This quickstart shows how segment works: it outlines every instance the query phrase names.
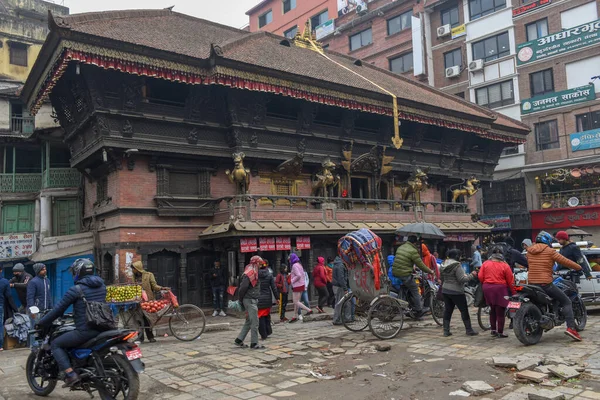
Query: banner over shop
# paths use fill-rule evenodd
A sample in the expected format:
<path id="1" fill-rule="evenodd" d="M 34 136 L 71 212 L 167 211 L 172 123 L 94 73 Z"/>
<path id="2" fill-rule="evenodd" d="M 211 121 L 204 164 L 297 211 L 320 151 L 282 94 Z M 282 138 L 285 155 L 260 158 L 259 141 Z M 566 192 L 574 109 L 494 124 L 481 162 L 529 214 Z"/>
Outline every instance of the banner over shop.
<path id="1" fill-rule="evenodd" d="M 581 87 L 570 89 L 564 91 L 548 93 L 528 99 L 523 100 L 521 104 L 521 114 L 527 114 L 562 107 L 595 100 L 595 89 L 594 85 L 587 85 Z"/>
<path id="2" fill-rule="evenodd" d="M 6 260 L 23 258 L 31 256 L 35 251 L 35 236 L 32 234 L 9 234 L 0 236 L 0 260 Z"/>

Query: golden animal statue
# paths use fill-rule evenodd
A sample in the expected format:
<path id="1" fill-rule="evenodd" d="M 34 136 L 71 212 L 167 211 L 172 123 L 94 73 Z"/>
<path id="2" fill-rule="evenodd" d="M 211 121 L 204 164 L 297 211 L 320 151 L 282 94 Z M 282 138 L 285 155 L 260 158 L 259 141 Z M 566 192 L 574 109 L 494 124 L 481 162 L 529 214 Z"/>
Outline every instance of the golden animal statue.
<path id="1" fill-rule="evenodd" d="M 460 196 L 465 196 L 470 197 L 474 195 L 479 189 L 480 181 L 475 177 L 473 176 L 467 180 L 462 189 L 455 189 L 452 191 L 453 195 L 452 203 L 456 203 Z"/>
<path id="2" fill-rule="evenodd" d="M 312 185 L 312 196 L 323 197 L 331 197 L 331 193 L 334 187 L 338 185 L 340 181 L 339 175 L 334 176 L 332 170 L 337 166 L 328 159 L 322 163 L 322 170 L 316 174 L 316 180 L 313 180 Z"/>
<path id="3" fill-rule="evenodd" d="M 415 171 L 407 181 L 402 183 L 400 187 L 401 195 L 401 200 L 407 200 L 412 195 L 415 202 L 420 204 L 420 193 L 426 189 L 428 185 L 427 180 L 428 178 L 427 173 L 429 172 L 429 168 L 422 169 L 418 167 Z"/>
<path id="4" fill-rule="evenodd" d="M 242 152 L 240 153 L 233 153 L 232 157 L 234 162 L 235 167 L 233 171 L 227 170 L 225 172 L 228 177 L 230 182 L 236 184 L 238 194 L 245 194 L 249 188 L 250 180 L 250 171 L 244 167 L 243 161 L 246 155 Z"/>

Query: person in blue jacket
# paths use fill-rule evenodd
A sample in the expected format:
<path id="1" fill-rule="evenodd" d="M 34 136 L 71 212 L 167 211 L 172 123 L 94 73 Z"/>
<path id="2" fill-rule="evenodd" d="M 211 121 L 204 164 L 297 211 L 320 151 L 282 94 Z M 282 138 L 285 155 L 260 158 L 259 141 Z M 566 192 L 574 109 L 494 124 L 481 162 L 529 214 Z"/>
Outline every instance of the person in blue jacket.
<path id="1" fill-rule="evenodd" d="M 10 292 L 10 286 L 9 281 L 2 276 L 2 266 L 0 263 L 0 327 L 2 327 L 3 329 L 5 317 L 8 313 L 8 311 L 12 311 L 13 313 L 17 311 L 16 305 L 15 305 Z M 2 328 L 0 331 L 0 351 L 3 351 L 4 339 L 4 333 Z"/>
<path id="2" fill-rule="evenodd" d="M 32 266 L 36 276 L 30 280 L 27 286 L 27 310 L 34 306 L 38 307 L 41 312 L 52 308 L 52 298 L 49 279 L 47 277 L 47 270 L 45 265 L 41 263 L 37 263 Z"/>
<path id="3" fill-rule="evenodd" d="M 52 353 L 58 364 L 60 370 L 65 372 L 65 387 L 70 387 L 81 379 L 78 374 L 72 369 L 67 351 L 69 349 L 77 347 L 102 333 L 89 328 L 86 322 L 86 306 L 82 298 L 82 294 L 88 302 L 106 302 L 106 287 L 102 278 L 93 275 L 95 265 L 88 259 L 76 259 L 69 269 L 73 276 L 75 285 L 71 287 L 57 305 L 36 324 L 41 327 L 47 327 L 56 319 L 63 315 L 69 306 L 73 305 L 73 317 L 76 329 L 60 336 L 51 342 Z"/>

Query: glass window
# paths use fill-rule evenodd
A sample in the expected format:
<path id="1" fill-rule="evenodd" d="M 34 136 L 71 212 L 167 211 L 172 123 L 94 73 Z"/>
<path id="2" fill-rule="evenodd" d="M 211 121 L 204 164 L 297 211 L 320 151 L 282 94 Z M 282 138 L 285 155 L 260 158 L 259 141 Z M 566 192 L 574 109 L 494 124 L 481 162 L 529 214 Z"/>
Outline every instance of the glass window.
<path id="1" fill-rule="evenodd" d="M 287 38 L 292 39 L 296 36 L 298 29 L 298 28 L 299 27 L 295 26 L 289 29 L 284 32 L 284 36 Z"/>
<path id="2" fill-rule="evenodd" d="M 283 12 L 284 14 L 296 8 L 296 0 L 283 0 Z"/>
<path id="3" fill-rule="evenodd" d="M 399 32 L 403 30 L 411 28 L 411 23 L 412 11 L 409 11 L 393 18 L 387 20 L 387 28 L 388 36 Z"/>
<path id="4" fill-rule="evenodd" d="M 600 128 L 600 111 L 591 112 L 579 115 L 576 116 L 576 123 L 577 127 L 576 128 L 578 132 L 581 132 L 590 130 Z"/>
<path id="5" fill-rule="evenodd" d="M 393 59 L 390 59 L 390 71 L 397 73 L 402 73 L 407 72 L 413 69 L 413 54 L 414 53 L 410 52 Z"/>
<path id="6" fill-rule="evenodd" d="M 461 66 L 462 64 L 462 53 L 461 48 L 458 48 L 444 54 L 445 68 L 449 68 L 455 66 Z"/>
<path id="7" fill-rule="evenodd" d="M 476 101 L 478 105 L 490 108 L 494 108 L 512 104 L 514 104 L 514 99 L 513 80 L 507 81 L 481 88 L 476 90 Z"/>
<path id="8" fill-rule="evenodd" d="M 506 7 L 506 0 L 469 0 L 470 19 L 473 20 L 492 13 Z"/>
<path id="9" fill-rule="evenodd" d="M 526 25 L 526 29 L 527 41 L 535 40 L 548 35 L 548 23 L 547 18 L 542 19 Z"/>
<path id="10" fill-rule="evenodd" d="M 459 18 L 459 13 L 458 6 L 454 6 L 454 7 L 444 10 L 441 11 L 441 26 L 449 24 L 453 27 L 460 25 Z"/>
<path id="11" fill-rule="evenodd" d="M 270 10 L 260 16 L 259 17 L 259 28 L 261 28 L 268 24 L 272 22 L 272 10 Z"/>
<path id="12" fill-rule="evenodd" d="M 311 18 L 311 29 L 313 29 L 313 30 L 318 26 L 328 21 L 328 11 L 326 10 L 312 17 Z"/>
<path id="13" fill-rule="evenodd" d="M 9 62 L 13 65 L 23 66 L 27 67 L 28 63 L 27 51 L 28 47 L 26 44 L 11 42 L 9 45 L 9 52 L 10 58 Z"/>
<path id="14" fill-rule="evenodd" d="M 557 148 L 560 146 L 559 142 L 558 131 L 558 127 L 557 120 L 548 121 L 536 124 L 535 123 L 536 146 L 537 150 L 545 150 Z"/>
<path id="15" fill-rule="evenodd" d="M 519 152 L 518 146 L 511 146 L 509 147 L 505 147 L 502 152 L 501 155 L 504 156 L 516 154 L 520 153 Z"/>
<path id="16" fill-rule="evenodd" d="M 503 33 L 492 37 L 473 43 L 472 47 L 474 60 L 482 59 L 486 62 L 491 61 L 510 54 L 510 48 L 508 32 Z"/>
<path id="17" fill-rule="evenodd" d="M 372 29 L 370 28 L 354 35 L 350 36 L 350 51 L 352 51 L 372 43 Z"/>
<path id="18" fill-rule="evenodd" d="M 530 74 L 530 81 L 531 97 L 547 93 L 554 92 L 553 79 L 553 73 L 552 69 L 548 69 L 541 71 Z"/>

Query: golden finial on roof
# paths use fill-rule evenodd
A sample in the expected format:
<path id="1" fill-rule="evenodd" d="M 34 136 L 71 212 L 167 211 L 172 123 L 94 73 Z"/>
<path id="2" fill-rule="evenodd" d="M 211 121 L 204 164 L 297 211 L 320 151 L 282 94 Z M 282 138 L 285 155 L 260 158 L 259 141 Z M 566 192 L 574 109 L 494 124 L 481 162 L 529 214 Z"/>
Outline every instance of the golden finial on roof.
<path id="1" fill-rule="evenodd" d="M 311 25 L 310 19 L 307 19 L 304 30 L 301 34 L 299 30 L 293 40 L 295 45 L 298 47 L 311 49 L 317 51 L 322 51 L 322 45 L 316 41 L 316 35 L 313 31 Z"/>

